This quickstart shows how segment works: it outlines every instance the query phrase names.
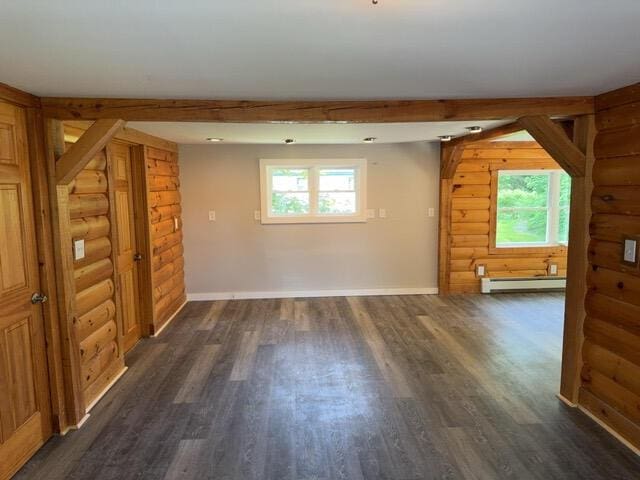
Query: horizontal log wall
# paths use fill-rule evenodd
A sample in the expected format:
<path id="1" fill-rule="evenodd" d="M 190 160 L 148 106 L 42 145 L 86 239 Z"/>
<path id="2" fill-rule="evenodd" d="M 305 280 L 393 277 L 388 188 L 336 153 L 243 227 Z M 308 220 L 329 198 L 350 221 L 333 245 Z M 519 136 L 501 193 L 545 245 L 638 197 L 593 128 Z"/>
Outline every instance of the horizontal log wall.
<path id="1" fill-rule="evenodd" d="M 498 253 L 490 245 L 492 237 L 490 233 L 492 209 L 492 184 L 495 180 L 493 173 L 501 169 L 556 169 L 560 168 L 544 149 L 534 142 L 485 142 L 470 145 L 466 147 L 452 182 L 450 239 L 449 288 L 450 293 L 476 293 L 480 291 L 480 280 L 475 273 L 477 264 L 485 265 L 487 277 L 528 277 L 547 276 L 549 262 L 557 263 L 561 277 L 566 274 L 567 255 L 565 248 L 527 249 Z"/>
<path id="2" fill-rule="evenodd" d="M 584 326 L 582 384 L 578 402 L 636 447 L 640 449 L 640 268 L 621 264 L 624 237 L 640 235 L 640 84 L 605 94 L 597 98 L 596 120 L 598 129 L 595 145 L 596 160 L 593 173 L 594 189 L 592 199 L 593 213 L 590 228 L 592 241 L 589 250 L 590 272 L 588 278 L 589 289 L 586 300 L 587 317 Z"/>
<path id="3" fill-rule="evenodd" d="M 183 257 L 180 185 L 177 153 L 147 146 L 145 153 L 147 194 L 152 261 L 153 323 L 153 331 L 157 332 L 182 305 L 186 300 L 184 278 L 184 261 Z"/>
<path id="4" fill-rule="evenodd" d="M 75 300 L 77 317 L 74 326 L 79 350 L 81 382 L 86 409 L 92 403 L 124 368 L 124 358 L 119 346 L 115 302 L 115 286 L 111 224 L 109 218 L 109 199 L 108 190 L 106 152 L 102 150 L 73 180 L 69 187 L 69 218 L 72 240 L 85 239 L 85 258 L 74 261 L 74 277 L 76 292 Z"/>

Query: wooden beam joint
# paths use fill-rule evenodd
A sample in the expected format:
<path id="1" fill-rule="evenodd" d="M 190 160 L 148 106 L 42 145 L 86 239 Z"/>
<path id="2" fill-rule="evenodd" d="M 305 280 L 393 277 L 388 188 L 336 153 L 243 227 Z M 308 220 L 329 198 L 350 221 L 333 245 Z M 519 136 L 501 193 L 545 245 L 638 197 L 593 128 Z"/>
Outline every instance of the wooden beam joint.
<path id="1" fill-rule="evenodd" d="M 456 170 L 462 159 L 462 155 L 465 147 L 461 145 L 443 145 L 441 149 L 440 179 L 452 179 L 455 174 Z"/>
<path id="2" fill-rule="evenodd" d="M 586 156 L 568 137 L 564 129 L 547 116 L 527 116 L 519 119 L 518 122 L 554 159 L 571 177 L 584 177 L 586 170 Z"/>
<path id="3" fill-rule="evenodd" d="M 56 181 L 59 186 L 68 185 L 75 177 L 99 151 L 105 148 L 107 144 L 126 123 L 124 120 L 114 119 L 101 119 L 95 121 L 89 128 L 56 162 Z"/>

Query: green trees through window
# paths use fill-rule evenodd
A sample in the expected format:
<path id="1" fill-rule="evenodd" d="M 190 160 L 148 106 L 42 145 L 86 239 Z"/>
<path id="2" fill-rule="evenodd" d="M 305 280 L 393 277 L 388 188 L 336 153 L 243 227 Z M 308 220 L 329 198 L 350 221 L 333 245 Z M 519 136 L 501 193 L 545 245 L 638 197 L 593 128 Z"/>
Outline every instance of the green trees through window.
<path id="1" fill-rule="evenodd" d="M 498 177 L 496 220 L 496 246 L 550 246 L 567 243 L 568 233 L 570 202 L 570 177 L 562 171 L 500 171 Z"/>

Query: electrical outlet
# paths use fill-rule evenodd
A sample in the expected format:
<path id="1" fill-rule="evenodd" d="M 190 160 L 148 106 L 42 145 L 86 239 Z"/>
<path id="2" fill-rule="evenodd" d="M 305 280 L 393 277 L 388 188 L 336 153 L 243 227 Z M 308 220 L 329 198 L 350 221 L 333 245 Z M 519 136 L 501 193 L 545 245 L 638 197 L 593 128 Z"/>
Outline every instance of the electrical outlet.
<path id="1" fill-rule="evenodd" d="M 84 239 L 78 239 L 73 242 L 74 258 L 74 260 L 80 260 L 84 258 L 85 258 L 85 243 Z"/>
<path id="2" fill-rule="evenodd" d="M 379 213 L 379 218 L 386 218 L 387 216 L 387 214 L 386 209 L 379 209 L 378 215 Z"/>
<path id="3" fill-rule="evenodd" d="M 623 246 L 623 261 L 624 263 L 636 266 L 638 264 L 637 249 L 637 240 L 633 238 L 625 238 Z"/>
<path id="4" fill-rule="evenodd" d="M 485 265 L 481 264 L 477 264 L 479 265 L 476 265 L 476 276 L 482 278 L 480 277 L 484 277 L 486 274 L 486 270 Z"/>
<path id="5" fill-rule="evenodd" d="M 375 210 L 373 209 L 367 209 L 366 212 L 366 218 L 369 219 L 374 219 L 375 217 Z"/>
<path id="6" fill-rule="evenodd" d="M 551 276 L 557 276 L 558 274 L 558 264 L 554 263 L 550 263 L 548 266 L 548 275 Z"/>
<path id="7" fill-rule="evenodd" d="M 209 221 L 213 222 L 216 221 L 216 212 L 214 210 L 210 210 L 208 213 L 208 215 Z"/>

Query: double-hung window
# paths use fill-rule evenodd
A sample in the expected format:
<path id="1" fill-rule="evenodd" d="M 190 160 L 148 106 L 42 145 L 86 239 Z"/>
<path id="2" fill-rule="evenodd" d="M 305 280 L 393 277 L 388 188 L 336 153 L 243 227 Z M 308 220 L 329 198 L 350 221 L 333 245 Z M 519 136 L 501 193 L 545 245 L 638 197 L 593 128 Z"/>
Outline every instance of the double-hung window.
<path id="1" fill-rule="evenodd" d="M 495 231 L 495 243 L 497 248 L 526 247 L 543 247 L 566 246 L 568 239 L 571 179 L 563 170 L 516 171 L 502 170 L 498 172 Z"/>
<path id="2" fill-rule="evenodd" d="M 261 193 L 261 213 L 262 223 L 315 223 L 366 222 L 366 159 L 312 160 L 284 160 L 262 159 L 260 163 Z"/>

